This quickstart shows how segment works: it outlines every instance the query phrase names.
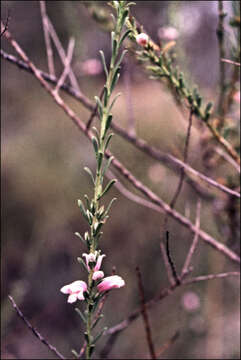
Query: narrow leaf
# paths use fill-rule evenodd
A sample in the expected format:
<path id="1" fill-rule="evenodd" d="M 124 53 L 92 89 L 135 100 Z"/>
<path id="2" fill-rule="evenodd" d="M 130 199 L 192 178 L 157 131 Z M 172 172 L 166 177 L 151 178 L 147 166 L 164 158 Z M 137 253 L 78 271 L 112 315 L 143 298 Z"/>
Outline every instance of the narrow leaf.
<path id="1" fill-rule="evenodd" d="M 82 214 L 85 218 L 88 222 L 88 217 L 87 217 L 85 209 L 83 204 L 81 200 L 79 198 L 78 202 L 78 205 L 80 209 Z"/>
<path id="2" fill-rule="evenodd" d="M 111 132 L 108 136 L 108 137 L 104 146 L 104 151 L 108 148 L 109 144 L 109 143 L 111 139 L 114 134 L 112 133 Z"/>
<path id="3" fill-rule="evenodd" d="M 119 43 L 119 46 L 121 46 L 126 37 L 133 31 L 131 30 L 127 30 L 122 36 Z"/>
<path id="4" fill-rule="evenodd" d="M 93 341 L 94 344 L 96 344 L 96 343 L 101 337 L 107 329 L 107 327 L 104 327 L 101 332 L 97 335 Z"/>
<path id="5" fill-rule="evenodd" d="M 97 96 L 94 97 L 98 106 L 98 109 L 100 118 L 104 117 L 103 116 L 103 112 L 102 105 L 100 98 Z"/>
<path id="6" fill-rule="evenodd" d="M 84 167 L 84 169 L 90 176 L 92 180 L 93 184 L 95 184 L 95 182 L 94 177 L 92 172 L 88 167 Z"/>
<path id="7" fill-rule="evenodd" d="M 86 202 L 87 208 L 88 209 L 90 209 L 90 204 L 88 196 L 85 194 L 84 197 Z"/>
<path id="8" fill-rule="evenodd" d="M 117 198 L 113 198 L 110 202 L 105 212 L 105 217 L 107 215 L 114 201 L 118 199 Z"/>
<path id="9" fill-rule="evenodd" d="M 115 103 L 117 99 L 121 94 L 122 93 L 117 93 L 114 97 L 112 102 L 108 109 L 108 112 L 110 112 Z"/>
<path id="10" fill-rule="evenodd" d="M 105 135 L 110 126 L 112 119 L 112 114 L 108 115 L 106 123 L 105 131 Z"/>
<path id="11" fill-rule="evenodd" d="M 118 81 L 120 75 L 119 71 L 120 69 L 119 65 L 115 70 L 111 83 L 110 90 L 111 94 L 114 89 Z"/>
<path id="12" fill-rule="evenodd" d="M 100 52 L 102 62 L 106 77 L 107 79 L 108 75 L 108 72 L 105 59 L 105 56 L 102 50 L 98 51 Z"/>
<path id="13" fill-rule="evenodd" d="M 98 200 L 106 193 L 108 192 L 117 180 L 115 179 L 114 179 L 110 180 L 110 181 L 105 188 L 101 194 L 98 198 Z"/>
<path id="14" fill-rule="evenodd" d="M 75 232 L 74 235 L 76 235 L 86 246 L 86 243 L 83 237 L 77 232 Z"/>
<path id="15" fill-rule="evenodd" d="M 88 322 L 87 321 L 85 315 L 77 308 L 75 308 L 75 310 L 81 318 L 84 323 Z"/>
<path id="16" fill-rule="evenodd" d="M 96 320 L 92 325 L 91 329 L 94 329 L 99 322 L 104 316 L 103 314 L 100 314 L 98 318 Z"/>
<path id="17" fill-rule="evenodd" d="M 116 66 L 118 66 L 119 67 L 122 62 L 125 55 L 125 54 L 129 51 L 125 49 L 125 51 L 124 49 L 117 63 L 116 62 Z"/>
<path id="18" fill-rule="evenodd" d="M 112 156 L 111 156 L 106 163 L 104 168 L 103 169 L 102 175 L 104 176 L 106 171 L 107 171 L 114 157 Z"/>
<path id="19" fill-rule="evenodd" d="M 84 261 L 81 257 L 78 257 L 77 260 L 85 269 L 86 270 L 88 271 L 88 269 L 85 262 Z"/>
<path id="20" fill-rule="evenodd" d="M 92 142 L 96 156 L 97 157 L 99 146 L 99 144 L 97 139 L 94 135 L 91 140 L 92 140 Z"/>
<path id="21" fill-rule="evenodd" d="M 104 152 L 98 152 L 97 165 L 98 171 L 100 171 L 103 159 L 104 154 L 102 153 Z"/>

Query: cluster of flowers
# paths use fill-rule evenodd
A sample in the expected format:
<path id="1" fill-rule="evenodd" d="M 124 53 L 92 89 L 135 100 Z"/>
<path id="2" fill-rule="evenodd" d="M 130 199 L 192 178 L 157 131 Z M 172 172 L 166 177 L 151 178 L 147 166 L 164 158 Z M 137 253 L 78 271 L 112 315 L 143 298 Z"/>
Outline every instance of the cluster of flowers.
<path id="1" fill-rule="evenodd" d="M 98 293 L 102 293 L 108 291 L 114 288 L 119 288 L 125 285 L 125 281 L 121 277 L 117 275 L 109 276 L 104 278 L 104 272 L 100 270 L 103 258 L 105 257 L 105 254 L 100 255 L 99 251 L 95 251 L 95 253 L 84 254 L 81 256 L 85 257 L 86 265 L 89 272 L 93 269 L 92 280 L 96 281 Z M 78 280 L 64 286 L 59 290 L 63 293 L 69 295 L 67 302 L 72 303 L 78 300 L 85 300 L 85 296 L 84 293 L 87 292 L 88 287 L 86 283 L 82 280 Z"/>

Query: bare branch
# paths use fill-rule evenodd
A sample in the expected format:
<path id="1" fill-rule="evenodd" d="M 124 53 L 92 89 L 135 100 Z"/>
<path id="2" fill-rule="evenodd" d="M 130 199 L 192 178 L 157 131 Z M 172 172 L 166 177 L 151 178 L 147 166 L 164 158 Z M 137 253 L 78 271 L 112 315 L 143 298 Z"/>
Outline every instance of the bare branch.
<path id="1" fill-rule="evenodd" d="M 198 233 L 195 233 L 193 241 L 191 245 L 185 261 L 183 267 L 181 274 L 181 278 L 187 272 L 190 265 L 191 260 L 198 243 Z M 198 230 L 200 227 L 200 221 L 201 203 L 199 198 L 197 204 L 196 216 L 196 220 L 195 225 Z"/>
<path id="2" fill-rule="evenodd" d="M 232 276 L 240 276 L 240 272 L 227 272 L 225 273 L 213 274 L 195 277 L 190 279 L 184 280 L 179 284 L 175 284 L 169 287 L 162 290 L 160 294 L 159 294 L 151 300 L 146 303 L 146 306 L 148 309 L 153 307 L 163 299 L 172 294 L 176 288 L 183 285 L 187 285 L 201 281 L 213 280 L 214 279 L 224 278 Z M 141 315 L 141 311 L 138 309 L 130 314 L 127 318 L 114 326 L 108 329 L 105 334 L 108 335 L 115 336 L 119 333 L 125 329 L 135 320 Z"/>
<path id="3" fill-rule="evenodd" d="M 141 314 L 142 314 L 145 327 L 146 336 L 150 354 L 152 360 L 157 358 L 155 353 L 154 344 L 153 345 L 151 330 L 148 315 L 147 310 L 145 304 L 144 289 L 141 275 L 139 267 L 136 267 L 136 271 L 138 279 L 139 291 L 141 302 Z"/>
<path id="4" fill-rule="evenodd" d="M 238 62 L 233 61 L 228 59 L 221 58 L 221 61 L 227 63 L 240 67 L 240 63 Z"/>
<path id="5" fill-rule="evenodd" d="M 66 78 L 69 74 L 70 70 L 70 66 L 73 54 L 75 42 L 74 38 L 70 38 L 69 44 L 68 45 L 67 56 L 65 60 L 64 69 L 58 81 L 54 90 L 57 93 L 64 83 L 64 82 Z"/>
<path id="6" fill-rule="evenodd" d="M 24 316 L 21 311 L 16 304 L 13 298 L 9 295 L 8 296 L 8 297 L 10 300 L 19 317 L 22 319 L 27 326 L 33 333 L 43 344 L 47 346 L 49 350 L 55 354 L 58 358 L 62 359 L 66 359 L 62 354 L 45 339 L 31 324 Z"/>
<path id="7" fill-rule="evenodd" d="M 55 78 L 55 72 L 54 63 L 53 54 L 49 32 L 48 20 L 46 10 L 46 3 L 44 0 L 40 0 L 40 7 L 42 22 L 44 34 L 45 43 L 47 56 L 48 63 L 48 67 L 50 76 L 54 76 Z"/>
<path id="8" fill-rule="evenodd" d="M 55 45 L 61 60 L 64 66 L 65 66 L 66 60 L 66 55 L 62 45 L 60 41 L 52 23 L 48 16 L 47 18 L 48 22 L 48 24 L 49 32 Z M 78 83 L 74 74 L 71 68 L 70 67 L 69 75 L 68 73 L 69 77 L 72 86 L 77 92 L 77 93 L 81 94 L 81 92 Z"/>

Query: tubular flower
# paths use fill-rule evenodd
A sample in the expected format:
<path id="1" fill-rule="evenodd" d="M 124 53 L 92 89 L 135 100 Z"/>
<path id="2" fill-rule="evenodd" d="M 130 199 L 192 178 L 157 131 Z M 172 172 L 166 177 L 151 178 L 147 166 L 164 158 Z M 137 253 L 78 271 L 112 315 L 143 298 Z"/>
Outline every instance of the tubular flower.
<path id="1" fill-rule="evenodd" d="M 103 278 L 104 276 L 104 272 L 102 271 L 95 271 L 93 274 L 92 279 L 94 280 L 98 280 Z"/>
<path id="2" fill-rule="evenodd" d="M 114 288 L 119 288 L 125 285 L 125 282 L 120 276 L 116 275 L 112 275 L 114 276 L 110 276 L 103 279 L 101 283 L 97 285 L 98 291 L 100 292 L 104 292 L 110 290 Z"/>
<path id="3" fill-rule="evenodd" d="M 144 47 L 145 46 L 148 44 L 149 39 L 148 35 L 144 33 L 141 33 L 136 36 L 136 40 L 138 44 Z"/>
<path id="4" fill-rule="evenodd" d="M 69 294 L 68 300 L 67 301 L 68 303 L 72 303 L 76 301 L 77 300 L 84 300 L 84 292 L 87 291 L 87 285 L 84 281 L 78 280 L 70 284 L 63 286 L 60 290 L 61 292 L 65 294 Z"/>
<path id="5" fill-rule="evenodd" d="M 99 255 L 98 251 L 93 252 L 95 253 L 91 253 L 87 254 L 85 253 L 81 256 L 85 257 L 86 261 L 86 265 L 88 269 L 88 271 L 90 271 L 90 267 L 89 264 L 91 263 L 95 263 L 94 267 L 94 271 L 99 271 L 99 269 L 100 269 L 103 257 L 105 257 L 105 254 L 101 255 Z M 92 266 L 91 268 L 93 268 Z"/>

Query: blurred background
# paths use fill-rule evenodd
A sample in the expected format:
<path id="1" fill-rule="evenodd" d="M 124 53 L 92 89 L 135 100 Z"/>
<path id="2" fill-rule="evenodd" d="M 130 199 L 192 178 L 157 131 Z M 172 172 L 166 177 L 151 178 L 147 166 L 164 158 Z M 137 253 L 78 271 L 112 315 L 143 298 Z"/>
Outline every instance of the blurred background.
<path id="1" fill-rule="evenodd" d="M 64 285 L 87 276 L 76 258 L 86 250 L 74 234 L 77 230 L 82 234 L 88 229 L 77 205 L 77 200 L 87 194 L 91 197 L 92 187 L 83 166 L 95 169 L 95 159 L 92 146 L 66 115 L 57 106 L 32 75 L 1 59 L 2 108 L 1 138 L 2 250 L 2 333 L 2 359 L 55 359 L 46 347 L 38 341 L 17 316 L 6 295 L 11 294 L 32 325 L 67 357 L 72 358 L 71 349 L 79 350 L 83 342 L 83 329 L 81 321 L 72 305 L 66 303 L 66 297 L 58 290 Z M 206 358 L 240 359 L 239 326 L 239 278 L 214 280 L 180 288 L 149 311 L 154 343 L 157 351 L 179 330 L 179 337 L 160 357 L 164 359 L 197 359 Z M 106 224 L 100 246 L 106 257 L 103 262 L 105 274 L 111 274 L 113 265 L 126 282 L 124 289 L 112 291 L 106 302 L 102 324 L 109 327 L 118 323 L 140 306 L 135 268 L 139 266 L 142 274 L 146 300 L 152 299 L 168 282 L 160 250 L 160 238 L 164 215 L 132 202 L 113 188 L 105 199 L 106 203 L 114 196 L 118 198 L 112 208 L 110 219 Z M 176 62 L 183 71 L 191 86 L 197 86 L 206 101 L 217 99 L 219 76 L 219 54 L 216 32 L 218 20 L 218 1 L 137 1 L 131 11 L 156 43 L 165 42 L 165 28 L 174 27 Z M 128 53 L 122 71 L 122 75 L 116 91 L 122 93 L 113 110 L 115 122 L 161 150 L 182 158 L 187 121 L 175 104 L 170 93 L 159 82 L 151 80 L 147 72 L 132 55 Z M 105 80 L 99 57 L 99 49 L 103 50 L 108 59 L 110 55 L 110 35 L 103 20 L 99 25 L 91 14 L 94 10 L 103 18 L 111 12 L 107 2 L 65 1 L 46 1 L 47 12 L 66 51 L 70 36 L 76 40 L 72 66 L 81 89 L 94 103 L 94 96 L 99 94 Z M 39 69 L 48 72 L 39 1 L 1 1 L 2 21 L 10 10 L 9 30 Z M 110 147 L 112 152 L 131 172 L 169 204 L 178 183 L 178 174 L 149 157 L 115 134 Z M 238 252 L 239 230 L 238 204 L 234 199 L 230 205 L 225 195 L 212 189 L 206 189 L 208 196 L 201 199 L 201 228 Z M 226 185 L 236 187 L 239 181 L 235 169 L 214 153 L 215 144 L 196 118 L 192 130 L 189 159 L 192 166 Z M 140 317 L 121 333 L 108 358 L 117 359 L 149 358 L 142 317 Z M 194 257 L 194 276 L 236 270 L 237 266 L 200 241 Z M 175 221 L 169 219 L 171 252 L 178 271 L 181 269 L 193 236 Z M 197 194 L 186 184 L 175 208 L 195 222 Z M 237 142 L 239 118 L 239 100 L 233 102 L 229 115 L 229 140 Z M 90 112 L 69 95 L 62 96 L 84 122 L 88 121 Z M 226 51 L 229 55 L 235 43 L 235 32 L 226 20 Z M 57 52 L 53 45 L 57 77 L 62 73 L 62 66 Z M 106 340 L 104 336 L 97 346 L 95 357 L 99 359 Z M 232 14 L 232 1 L 223 1 L 228 20 Z M 5 39 L 1 37 L 2 49 L 16 55 Z M 130 191 L 137 192 L 116 173 L 117 177 Z M 227 211 L 228 204 L 232 211 L 232 217 Z"/>

